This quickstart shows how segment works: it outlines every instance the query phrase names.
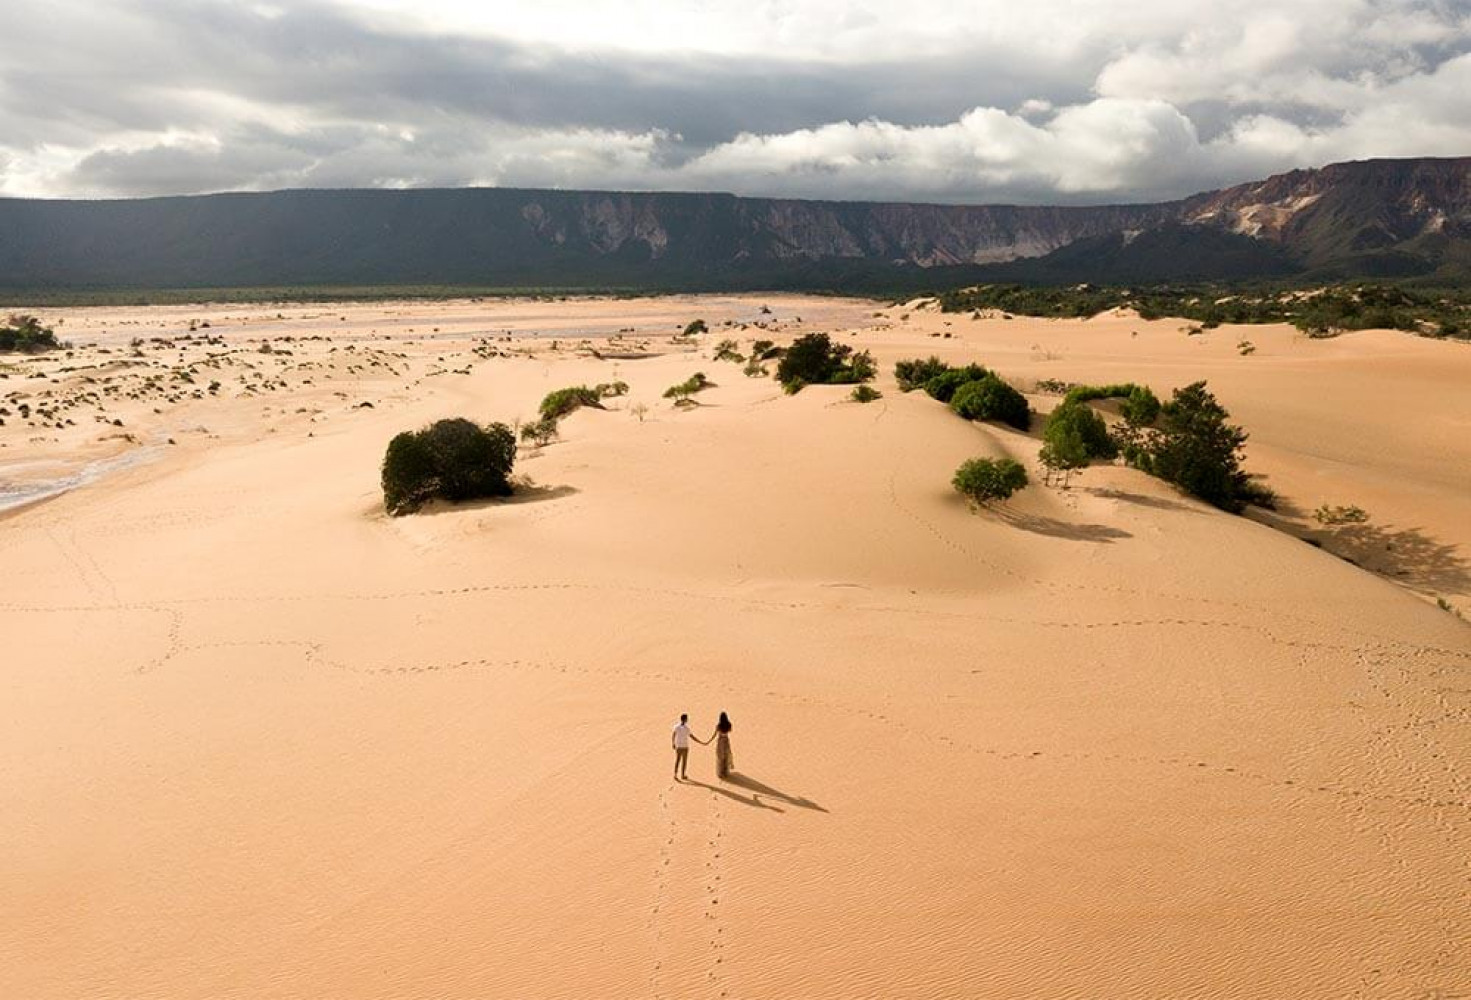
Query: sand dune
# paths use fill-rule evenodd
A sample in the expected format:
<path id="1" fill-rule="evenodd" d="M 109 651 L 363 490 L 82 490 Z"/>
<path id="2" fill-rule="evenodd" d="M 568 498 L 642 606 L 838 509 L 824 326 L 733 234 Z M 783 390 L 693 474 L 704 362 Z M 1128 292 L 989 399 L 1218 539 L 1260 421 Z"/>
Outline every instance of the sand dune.
<path id="1" fill-rule="evenodd" d="M 156 458 L 0 518 L 8 724 L 0 728 L 0 997 L 1449 997 L 1470 990 L 1471 630 L 1431 598 L 1470 609 L 1471 351 L 1385 332 L 1309 342 L 1282 328 L 1220 329 L 1201 336 L 1123 315 L 1073 323 L 945 316 L 923 308 L 775 297 L 314 307 L 283 321 L 240 307 L 212 312 L 211 328 L 285 387 L 171 402 L 109 402 L 139 442 L 97 442 L 95 429 L 0 427 L 0 463 L 95 458 L 173 437 Z M 1288 501 L 1278 518 L 1231 518 L 1124 467 L 1090 468 L 1068 491 L 1029 488 L 1001 512 L 972 514 L 947 487 L 956 463 L 980 453 L 1035 461 L 1036 437 L 960 421 L 935 402 L 892 386 L 892 360 L 929 352 L 988 363 L 1016 382 L 1146 380 L 1161 391 L 1203 377 L 1251 433 L 1249 460 Z M 518 498 L 391 519 L 381 513 L 376 466 L 392 433 L 443 416 L 525 419 L 548 388 L 618 377 L 631 395 L 564 421 L 564 439 L 517 461 L 532 484 Z M 882 359 L 884 399 L 860 406 L 834 386 L 788 395 L 707 355 L 725 320 L 836 330 Z M 688 785 L 671 783 L 668 728 L 683 710 L 706 736 L 721 709 L 735 719 L 736 778 L 716 781 L 711 751 L 696 746 Z M 70 337 L 125 345 L 146 311 L 78 310 L 65 316 Z M 1361 504 L 1372 518 L 1358 533 L 1319 527 L 1308 514 L 1318 503 Z M 619 331 L 657 356 L 611 362 L 576 347 Z M 698 369 L 718 383 L 685 412 L 659 395 Z M 251 316 L 291 343 L 293 372 L 255 350 Z M 54 359 L 41 379 L 0 381 L 0 393 L 71 385 Z M 697 314 L 716 330 L 700 349 L 667 341 Z M 156 311 L 171 332 L 206 310 Z M 349 343 L 381 365 L 342 363 Z"/>

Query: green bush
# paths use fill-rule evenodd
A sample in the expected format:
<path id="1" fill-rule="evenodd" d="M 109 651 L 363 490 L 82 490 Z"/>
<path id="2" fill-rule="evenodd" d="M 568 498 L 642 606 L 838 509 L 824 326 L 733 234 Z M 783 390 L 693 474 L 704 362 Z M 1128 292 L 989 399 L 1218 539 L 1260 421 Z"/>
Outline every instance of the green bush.
<path id="1" fill-rule="evenodd" d="M 395 516 L 416 511 L 428 500 L 438 497 L 455 503 L 477 498 L 509 495 L 513 491 L 509 481 L 517 447 L 511 430 L 500 422 L 483 427 L 463 418 L 441 420 L 418 431 L 400 433 L 390 440 L 382 466 L 381 480 L 386 510 Z"/>
<path id="2" fill-rule="evenodd" d="M 708 332 L 708 327 L 703 319 L 695 319 L 688 324 L 684 329 L 682 335 L 686 337 L 701 334 Z"/>
<path id="3" fill-rule="evenodd" d="M 1087 458 L 1114 458 L 1118 453 L 1118 448 L 1103 418 L 1085 404 L 1071 404 L 1064 402 L 1049 415 L 1043 431 L 1044 442 L 1060 444 L 1065 437 L 1075 436 L 1081 444 Z"/>
<path id="4" fill-rule="evenodd" d="M 953 476 L 951 485 L 973 505 L 984 505 L 996 500 L 1005 500 L 1028 484 L 1028 478 L 1024 467 L 1014 460 L 1007 458 L 998 459 L 976 458 L 962 463 Z"/>
<path id="5" fill-rule="evenodd" d="M 854 401 L 861 403 L 868 403 L 879 399 L 883 396 L 879 390 L 867 385 L 858 385 L 852 390 L 851 397 Z"/>
<path id="6" fill-rule="evenodd" d="M 545 396 L 540 404 L 539 411 L 542 418 L 560 419 L 584 406 L 603 409 L 601 401 L 602 395 L 600 389 L 583 385 L 562 388 L 552 391 Z"/>
<path id="7" fill-rule="evenodd" d="M 1208 390 L 1204 381 L 1175 390 L 1171 401 L 1162 406 L 1158 426 L 1149 430 L 1124 453 L 1130 464 L 1172 483 L 1188 493 L 1229 512 L 1239 513 L 1250 503 L 1271 502 L 1270 495 L 1240 468 L 1247 433 L 1240 427 L 1227 423 L 1228 413 Z"/>
<path id="8" fill-rule="evenodd" d="M 988 374 L 983 378 L 965 384 L 956 389 L 949 403 L 952 410 L 964 419 L 998 421 L 1024 431 L 1030 427 L 1031 412 L 1025 396 L 994 374 Z"/>
<path id="9" fill-rule="evenodd" d="M 1121 412 L 1125 420 L 1133 426 L 1142 427 L 1152 425 L 1158 417 L 1161 407 L 1160 401 L 1149 387 L 1134 385 L 1121 403 Z"/>
<path id="10" fill-rule="evenodd" d="M 949 366 L 933 355 L 926 359 L 908 359 L 895 362 L 895 376 L 901 392 L 908 392 L 925 387 L 927 382 L 949 370 Z"/>
<path id="11" fill-rule="evenodd" d="M 521 440 L 539 447 L 544 446 L 559 438 L 559 426 L 556 418 L 545 417 L 534 422 L 523 425 L 520 431 Z"/>
<path id="12" fill-rule="evenodd" d="M 746 359 L 739 351 L 739 344 L 734 339 L 726 339 L 719 342 L 715 347 L 712 360 L 719 361 L 730 361 L 734 363 L 743 363 Z"/>
<path id="13" fill-rule="evenodd" d="M 777 368 L 776 376 L 788 393 L 794 393 L 807 384 L 848 384 L 866 382 L 876 375 L 876 367 L 869 352 L 854 353 L 848 346 L 834 343 L 826 333 L 814 333 L 797 338 L 782 355 Z"/>
<path id="14" fill-rule="evenodd" d="M 693 395 L 713 385 L 702 372 L 697 372 L 688 379 L 665 390 L 663 398 L 674 400 L 677 405 L 689 402 Z"/>
<path id="15" fill-rule="evenodd" d="M 42 326 L 38 318 L 28 315 L 18 314 L 10 316 L 6 326 L 0 326 L 0 353 L 10 352 L 37 353 L 56 349 L 61 346 L 56 339 L 53 330 Z"/>
<path id="16" fill-rule="evenodd" d="M 625 396 L 629 391 L 629 384 L 620 380 L 610 383 L 600 383 L 593 388 L 599 399 Z"/>
<path id="17" fill-rule="evenodd" d="M 956 391 L 965 384 L 983 379 L 989 372 L 978 364 L 969 364 L 961 368 L 949 368 L 939 374 L 932 377 L 924 383 L 924 390 L 930 397 L 944 403 L 949 403 Z"/>

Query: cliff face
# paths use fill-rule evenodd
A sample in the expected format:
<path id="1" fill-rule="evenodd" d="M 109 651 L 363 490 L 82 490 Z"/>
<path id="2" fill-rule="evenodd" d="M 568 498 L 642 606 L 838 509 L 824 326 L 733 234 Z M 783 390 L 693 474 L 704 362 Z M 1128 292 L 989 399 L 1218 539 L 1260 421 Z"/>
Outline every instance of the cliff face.
<path id="1" fill-rule="evenodd" d="M 578 192 L 495 189 L 380 191 L 292 191 L 119 201 L 45 201 L 0 199 L 0 288 L 19 289 L 353 284 L 610 285 L 657 287 L 839 286 L 857 274 L 877 287 L 895 275 L 942 267 L 952 277 L 985 277 L 986 266 L 1012 262 L 1007 273 L 1026 280 L 1030 260 L 1039 259 L 1038 280 L 1089 280 L 1091 254 L 1108 254 L 1109 273 L 1137 274 L 1144 281 L 1161 266 L 1188 259 L 1201 276 L 1249 276 L 1257 258 L 1281 269 L 1329 267 L 1352 273 L 1424 273 L 1459 255 L 1471 237 L 1471 159 L 1380 161 L 1340 164 L 1161 204 L 1093 207 L 959 206 L 740 198 L 723 194 Z M 1135 246 L 1133 236 L 1156 231 L 1169 235 Z M 1237 237 L 1265 245 L 1256 255 Z"/>
<path id="2" fill-rule="evenodd" d="M 1187 200 L 1182 221 L 1223 227 L 1235 232 L 1280 244 L 1306 265 L 1321 264 L 1343 257 L 1385 251 L 1436 235 L 1455 240 L 1471 238 L 1471 158 L 1423 160 L 1375 160 L 1331 165 L 1317 170 L 1299 170 Z"/>

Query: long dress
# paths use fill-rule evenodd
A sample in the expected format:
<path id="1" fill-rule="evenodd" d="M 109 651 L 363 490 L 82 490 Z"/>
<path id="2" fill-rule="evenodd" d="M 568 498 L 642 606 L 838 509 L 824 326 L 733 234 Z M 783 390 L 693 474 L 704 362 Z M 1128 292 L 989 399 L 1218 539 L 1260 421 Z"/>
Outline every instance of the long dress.
<path id="1" fill-rule="evenodd" d="M 716 754 L 717 776 L 722 779 L 727 778 L 733 768 L 733 757 L 728 733 L 721 732 L 717 735 Z"/>

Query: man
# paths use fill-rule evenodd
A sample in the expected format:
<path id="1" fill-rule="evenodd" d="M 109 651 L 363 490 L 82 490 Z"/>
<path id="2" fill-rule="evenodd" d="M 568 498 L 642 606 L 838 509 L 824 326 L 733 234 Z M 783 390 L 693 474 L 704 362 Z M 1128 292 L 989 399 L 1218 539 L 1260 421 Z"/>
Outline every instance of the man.
<path id="1" fill-rule="evenodd" d="M 672 736 L 672 743 L 675 753 L 675 781 L 687 779 L 687 765 L 691 732 L 687 723 L 688 715 L 682 713 L 677 724 L 673 727 Z"/>

